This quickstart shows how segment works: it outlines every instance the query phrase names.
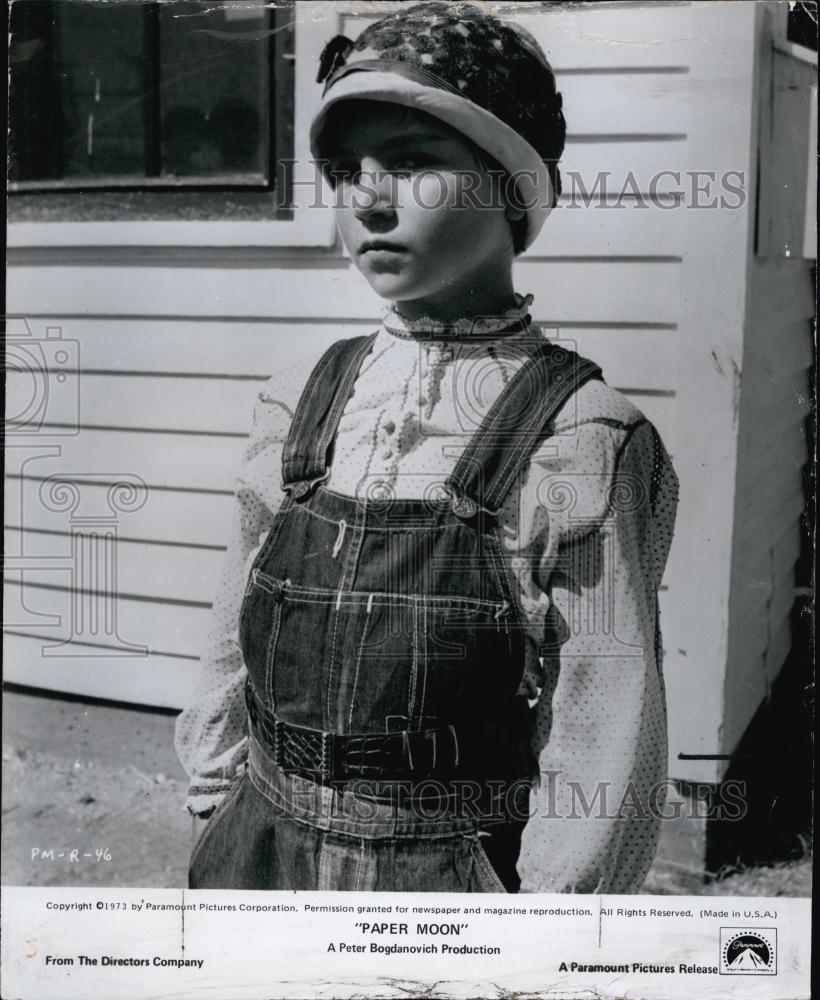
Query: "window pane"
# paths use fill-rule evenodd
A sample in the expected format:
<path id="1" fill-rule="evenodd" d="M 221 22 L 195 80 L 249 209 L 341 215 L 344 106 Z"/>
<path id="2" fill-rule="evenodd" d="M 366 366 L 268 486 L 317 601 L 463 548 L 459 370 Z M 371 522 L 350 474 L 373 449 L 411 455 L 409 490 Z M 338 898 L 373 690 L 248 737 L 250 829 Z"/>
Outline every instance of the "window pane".
<path id="1" fill-rule="evenodd" d="M 272 63 L 275 68 L 273 95 L 274 114 L 272 127 L 276 145 L 272 150 L 276 163 L 274 179 L 281 205 L 292 205 L 292 171 L 286 165 L 294 157 L 294 81 L 295 57 L 294 10 L 286 7 L 276 12 L 275 19 L 274 51 L 272 57 Z"/>
<path id="2" fill-rule="evenodd" d="M 159 13 L 159 58 L 162 176 L 185 178 L 219 178 L 228 183 L 252 180 L 262 184 L 268 177 L 269 161 L 268 95 L 269 91 L 268 64 L 271 48 L 268 12 L 264 0 L 205 4 L 187 1 L 162 4 Z"/>
<path id="3" fill-rule="evenodd" d="M 57 78 L 58 69 L 54 49 L 54 12 L 51 4 L 34 2 L 30 0 L 19 0 L 11 5 L 9 20 L 11 39 L 9 50 L 9 178 L 11 182 L 57 177 L 62 175 L 61 142 L 57 141 L 62 132 L 61 109 L 55 95 L 59 93 Z"/>
<path id="4" fill-rule="evenodd" d="M 293 73 L 293 9 L 286 6 L 275 9 L 263 0 L 24 0 L 15 0 L 11 10 L 10 177 L 14 191 L 135 187 L 166 190 L 203 187 L 265 190 L 275 203 L 261 208 L 275 212 L 289 203 L 289 172 L 276 169 L 276 160 L 292 157 Z"/>
<path id="5" fill-rule="evenodd" d="M 146 20 L 151 14 L 151 4 L 101 5 L 71 0 L 55 4 L 55 51 L 59 69 L 63 130 L 63 176 L 67 178 L 118 176 L 144 177 L 146 150 L 145 96 L 150 83 L 150 53 L 145 52 Z"/>

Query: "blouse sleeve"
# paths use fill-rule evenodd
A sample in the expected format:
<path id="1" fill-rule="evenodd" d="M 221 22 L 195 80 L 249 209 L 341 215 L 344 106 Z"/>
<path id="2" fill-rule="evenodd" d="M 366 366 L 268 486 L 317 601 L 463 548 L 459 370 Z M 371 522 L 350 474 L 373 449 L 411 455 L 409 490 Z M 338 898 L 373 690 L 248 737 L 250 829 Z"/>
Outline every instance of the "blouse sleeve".
<path id="1" fill-rule="evenodd" d="M 250 565 L 281 504 L 281 453 L 292 415 L 296 387 L 304 384 L 304 371 L 287 370 L 288 380 L 280 378 L 268 382 L 256 401 L 252 430 L 244 451 L 241 471 L 235 482 L 231 526 L 218 589 L 210 613 L 209 624 L 202 649 L 200 678 L 189 704 L 177 718 L 174 742 L 179 759 L 190 778 L 186 808 L 191 814 L 208 814 L 219 803 L 246 762 L 248 747 L 244 684 L 247 674 L 238 640 L 239 617 Z"/>
<path id="2" fill-rule="evenodd" d="M 657 591 L 668 553 L 675 515 L 678 482 L 655 428 L 642 418 L 627 428 L 615 429 L 602 422 L 582 429 L 594 459 L 589 468 L 563 469 L 551 479 L 546 469 L 539 494 L 547 508 L 548 535 L 537 571 L 548 598 L 545 620 L 541 688 L 535 710 L 533 748 L 540 762 L 540 784 L 532 793 L 530 818 L 523 833 L 519 867 L 523 891 L 629 893 L 639 889 L 655 854 L 667 764 L 666 712 L 662 677 Z"/>

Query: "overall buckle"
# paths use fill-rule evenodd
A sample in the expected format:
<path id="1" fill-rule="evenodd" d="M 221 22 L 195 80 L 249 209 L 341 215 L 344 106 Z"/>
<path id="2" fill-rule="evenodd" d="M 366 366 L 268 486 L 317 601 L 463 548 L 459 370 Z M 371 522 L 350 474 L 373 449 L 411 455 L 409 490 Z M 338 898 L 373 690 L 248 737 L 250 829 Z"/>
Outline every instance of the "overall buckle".
<path id="1" fill-rule="evenodd" d="M 323 781 L 329 781 L 333 778 L 334 766 L 334 746 L 335 742 L 333 733 L 326 731 L 322 731 L 319 767 L 321 777 Z"/>
<path id="2" fill-rule="evenodd" d="M 477 504 L 469 497 L 465 495 L 456 494 L 452 501 L 451 508 L 453 513 L 457 516 L 464 519 L 469 519 L 475 516 L 479 509 Z"/>
<path id="3" fill-rule="evenodd" d="M 283 731 L 283 724 L 281 720 L 275 719 L 273 725 L 273 759 L 275 764 L 281 768 L 284 766 L 284 751 L 282 729 Z"/>
<path id="4" fill-rule="evenodd" d="M 294 500 L 302 500 L 310 494 L 318 484 L 328 479 L 330 470 L 328 468 L 322 475 L 313 479 L 296 480 L 292 482 L 285 482 L 284 480 L 279 484 L 282 491 L 290 494 Z"/>
<path id="5" fill-rule="evenodd" d="M 468 521 L 476 517 L 480 512 L 493 518 L 497 518 L 500 515 L 502 508 L 494 509 L 481 505 L 465 493 L 461 493 L 451 490 L 450 493 L 450 509 L 456 516 L 463 520 Z"/>

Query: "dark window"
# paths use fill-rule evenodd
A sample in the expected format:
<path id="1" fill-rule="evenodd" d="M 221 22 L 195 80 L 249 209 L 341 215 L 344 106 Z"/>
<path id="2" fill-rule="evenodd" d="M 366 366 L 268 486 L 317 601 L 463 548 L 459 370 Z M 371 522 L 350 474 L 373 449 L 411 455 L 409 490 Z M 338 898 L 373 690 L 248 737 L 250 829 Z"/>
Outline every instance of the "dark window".
<path id="1" fill-rule="evenodd" d="M 268 6 L 264 0 L 150 2 L 120 0 L 14 0 L 11 11 L 10 144 L 9 170 L 12 192 L 132 189 L 274 191 L 279 207 L 288 201 L 283 164 L 293 156 L 293 13 L 286 8 Z"/>
<path id="2" fill-rule="evenodd" d="M 787 37 L 789 41 L 802 45 L 814 51 L 818 51 L 818 5 L 817 0 L 798 0 L 789 8 L 787 26 Z"/>

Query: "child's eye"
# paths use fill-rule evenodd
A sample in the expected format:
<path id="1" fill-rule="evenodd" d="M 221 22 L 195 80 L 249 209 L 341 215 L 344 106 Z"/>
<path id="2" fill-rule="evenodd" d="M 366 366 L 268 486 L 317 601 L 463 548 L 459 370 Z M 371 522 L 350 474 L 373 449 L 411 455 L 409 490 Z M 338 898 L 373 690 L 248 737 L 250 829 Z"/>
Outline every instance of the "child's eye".
<path id="1" fill-rule="evenodd" d="M 434 167 L 437 161 L 433 156 L 422 154 L 400 153 L 386 161 L 377 173 L 390 174 L 394 176 L 403 177 Z M 341 159 L 330 162 L 328 166 L 328 175 L 331 185 L 335 188 L 341 185 L 351 185 L 360 183 L 362 174 L 361 163 L 355 159 Z"/>
<path id="2" fill-rule="evenodd" d="M 332 162 L 329 166 L 329 176 L 331 183 L 334 187 L 342 183 L 349 184 L 356 183 L 360 175 L 360 165 L 354 160 Z"/>
<path id="3" fill-rule="evenodd" d="M 390 172 L 397 174 L 403 174 L 410 173 L 432 168 L 434 165 L 434 161 L 432 157 L 416 154 L 405 154 L 396 158 L 389 166 Z"/>

